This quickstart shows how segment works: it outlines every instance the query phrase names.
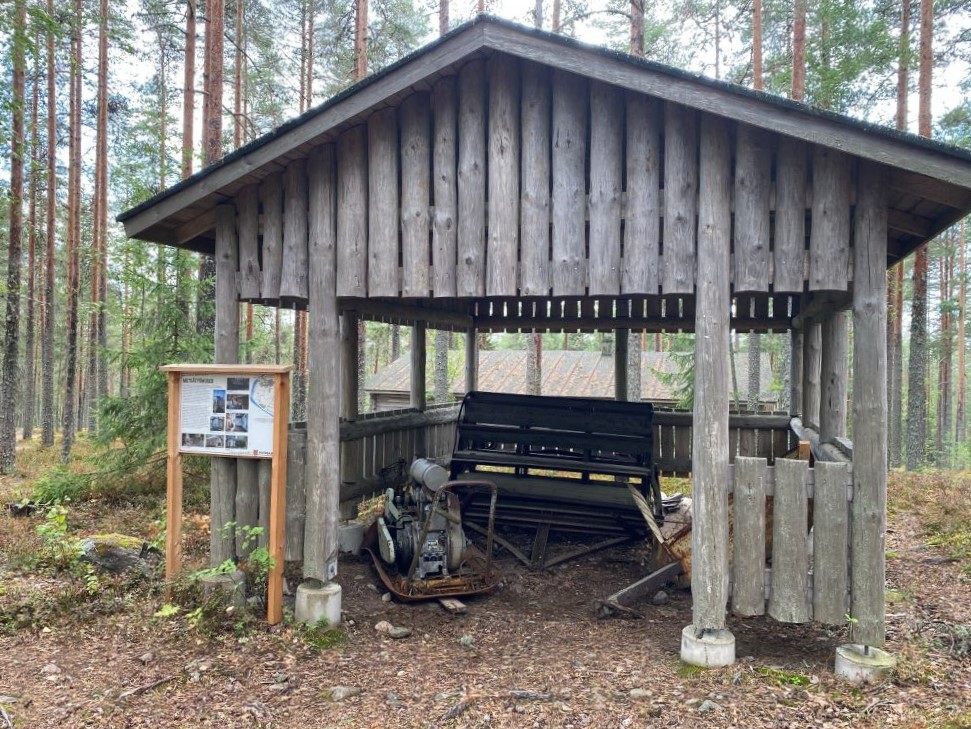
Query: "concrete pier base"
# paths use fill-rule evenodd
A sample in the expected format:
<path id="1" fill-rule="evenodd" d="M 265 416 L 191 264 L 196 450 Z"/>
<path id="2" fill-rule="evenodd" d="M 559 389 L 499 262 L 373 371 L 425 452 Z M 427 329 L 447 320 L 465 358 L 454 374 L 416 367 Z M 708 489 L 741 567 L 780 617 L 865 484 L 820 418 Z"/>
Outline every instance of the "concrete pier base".
<path id="1" fill-rule="evenodd" d="M 896 659 L 886 651 L 872 647 L 867 648 L 861 644 L 845 644 L 837 648 L 835 660 L 835 672 L 837 676 L 858 684 L 874 682 L 879 680 L 889 673 L 896 665 Z"/>
<path id="2" fill-rule="evenodd" d="M 729 630 L 704 630 L 699 637 L 699 632 L 694 625 L 688 625 L 682 630 L 681 651 L 681 660 L 692 665 L 709 668 L 727 666 L 735 663 L 735 638 Z"/>
<path id="3" fill-rule="evenodd" d="M 308 580 L 297 587 L 295 606 L 295 620 L 299 623 L 315 625 L 326 619 L 328 627 L 335 627 L 341 623 L 341 602 L 342 590 L 339 584 L 330 582 L 324 583 L 318 580 Z"/>
<path id="4" fill-rule="evenodd" d="M 203 596 L 207 598 L 216 593 L 224 593 L 227 597 L 227 604 L 239 609 L 246 608 L 246 581 L 245 576 L 241 571 L 237 570 L 231 573 L 213 575 L 202 577 L 200 580 Z"/>

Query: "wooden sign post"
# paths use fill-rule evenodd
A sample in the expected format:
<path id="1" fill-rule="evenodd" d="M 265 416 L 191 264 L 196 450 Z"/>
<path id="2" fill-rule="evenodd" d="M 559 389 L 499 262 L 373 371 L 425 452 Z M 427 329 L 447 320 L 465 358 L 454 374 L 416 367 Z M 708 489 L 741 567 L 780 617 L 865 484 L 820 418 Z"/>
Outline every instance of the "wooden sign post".
<path id="1" fill-rule="evenodd" d="M 267 619 L 270 624 L 281 623 L 285 532 L 288 427 L 290 394 L 289 381 L 290 365 L 217 365 L 177 364 L 160 367 L 168 376 L 167 484 L 166 578 L 173 579 L 181 568 L 181 543 L 183 500 L 182 456 L 186 454 L 220 457 L 271 459 L 270 504 L 268 546 L 273 565 L 268 576 Z"/>

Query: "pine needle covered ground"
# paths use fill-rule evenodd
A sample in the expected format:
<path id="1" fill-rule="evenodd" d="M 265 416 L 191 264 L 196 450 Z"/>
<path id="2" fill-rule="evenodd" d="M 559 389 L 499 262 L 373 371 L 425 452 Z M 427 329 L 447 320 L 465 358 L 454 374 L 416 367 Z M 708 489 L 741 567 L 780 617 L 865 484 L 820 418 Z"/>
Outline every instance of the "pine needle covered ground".
<path id="1" fill-rule="evenodd" d="M 857 689 L 832 677 L 833 650 L 846 639 L 845 627 L 784 626 L 768 619 L 731 620 L 740 660 L 730 668 L 704 672 L 679 662 L 680 631 L 690 620 L 690 595 L 672 590 L 666 605 L 639 605 L 645 620 L 597 619 L 596 601 L 646 573 L 637 547 L 603 552 L 547 571 L 533 572 L 502 556 L 503 586 L 494 596 L 470 601 L 467 615 L 451 616 L 435 604 L 405 606 L 383 601 L 370 566 L 352 557 L 341 564 L 345 626 L 302 629 L 287 622 L 271 630 L 257 616 L 202 608 L 183 584 L 169 603 L 157 576 L 95 577 L 56 552 L 79 536 L 96 532 L 122 532 L 150 541 L 158 539 L 163 500 L 145 493 L 128 501 L 117 490 L 89 501 L 82 495 L 67 504 L 61 521 L 42 510 L 30 516 L 0 515 L 0 729 L 7 727 L 402 727 L 775 727 L 968 727 L 971 718 L 971 473 L 932 473 L 915 475 L 894 473 L 891 482 L 888 546 L 888 647 L 901 663 L 892 679 Z M 24 473 L 0 481 L 0 502 L 19 503 L 54 458 L 27 445 L 20 460 Z M 192 498 L 185 530 L 189 570 L 203 566 L 208 546 L 207 518 L 198 512 L 202 498 Z M 410 637 L 395 641 L 373 629 L 382 620 L 412 629 Z"/>

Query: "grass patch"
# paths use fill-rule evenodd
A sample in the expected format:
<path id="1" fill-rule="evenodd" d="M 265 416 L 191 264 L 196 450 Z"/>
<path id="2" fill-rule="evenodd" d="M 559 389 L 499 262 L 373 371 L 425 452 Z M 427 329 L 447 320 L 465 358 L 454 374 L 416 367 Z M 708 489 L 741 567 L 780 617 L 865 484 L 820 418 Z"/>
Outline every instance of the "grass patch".
<path id="1" fill-rule="evenodd" d="M 330 627 L 328 622 L 325 618 L 313 625 L 302 625 L 299 629 L 299 633 L 307 645 L 318 650 L 325 650 L 337 648 L 343 645 L 347 639 L 346 633 L 340 627 Z"/>
<path id="2" fill-rule="evenodd" d="M 764 677 L 774 684 L 780 686 L 806 686 L 811 685 L 812 681 L 811 677 L 798 672 L 792 672 L 769 667 L 757 667 L 753 670 L 759 675 Z"/>
<path id="3" fill-rule="evenodd" d="M 677 673 L 680 678 L 694 678 L 706 675 L 709 669 L 680 661 Z"/>
<path id="4" fill-rule="evenodd" d="M 916 515 L 920 522 L 923 535 L 928 545 L 941 548 L 950 558 L 971 561 L 971 472 L 933 471 L 917 473 L 893 472 L 890 477 L 888 492 L 888 506 L 892 513 L 907 512 Z M 971 564 L 966 564 L 965 573 L 971 572 Z"/>

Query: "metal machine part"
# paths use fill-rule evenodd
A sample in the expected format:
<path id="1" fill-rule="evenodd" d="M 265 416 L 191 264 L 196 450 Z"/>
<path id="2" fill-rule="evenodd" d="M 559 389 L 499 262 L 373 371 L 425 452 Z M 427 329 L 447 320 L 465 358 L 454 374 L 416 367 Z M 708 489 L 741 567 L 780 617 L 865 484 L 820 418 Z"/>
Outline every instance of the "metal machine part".
<path id="1" fill-rule="evenodd" d="M 378 522 L 379 550 L 384 561 L 396 565 L 400 573 L 422 580 L 432 577 L 446 577 L 461 567 L 467 543 L 461 524 L 461 516 L 458 496 L 452 493 L 444 493 L 444 509 L 438 494 L 448 480 L 448 471 L 427 459 L 417 459 L 409 469 L 414 484 L 399 492 L 387 489 L 384 515 Z"/>

